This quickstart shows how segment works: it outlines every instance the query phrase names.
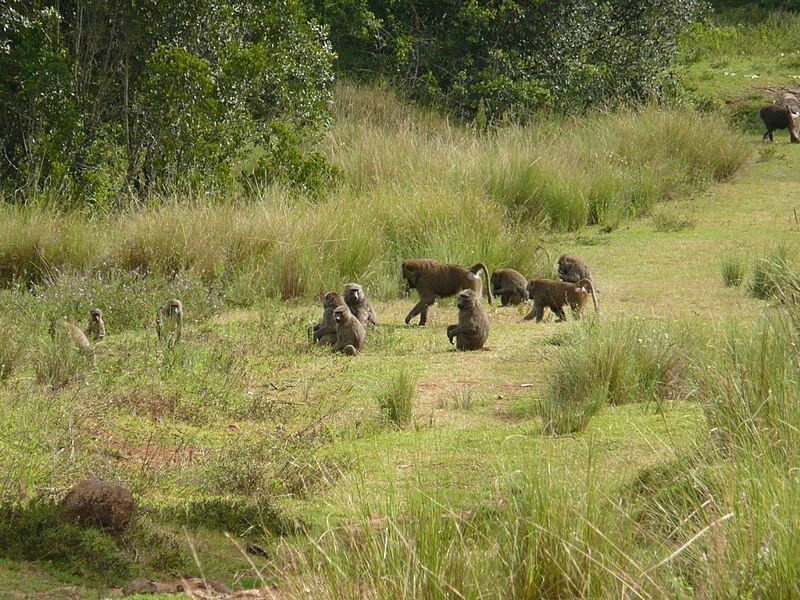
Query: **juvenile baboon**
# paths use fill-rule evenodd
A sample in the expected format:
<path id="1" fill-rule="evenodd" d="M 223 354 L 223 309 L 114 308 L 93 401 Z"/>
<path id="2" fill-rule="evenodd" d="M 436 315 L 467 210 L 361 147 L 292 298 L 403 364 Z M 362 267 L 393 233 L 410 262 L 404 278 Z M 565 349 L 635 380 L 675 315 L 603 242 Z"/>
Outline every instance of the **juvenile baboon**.
<path id="1" fill-rule="evenodd" d="M 470 289 L 480 294 L 482 283 L 478 273 L 482 270 L 487 280 L 487 295 L 490 305 L 492 301 L 492 296 L 489 280 L 488 270 L 484 264 L 480 263 L 468 268 L 458 265 L 442 263 L 431 259 L 409 259 L 402 262 L 402 276 L 407 282 L 409 289 L 417 289 L 420 300 L 412 309 L 404 320 L 407 325 L 415 316 L 420 315 L 419 326 L 425 325 L 427 318 L 428 308 L 434 304 L 437 298 L 453 296 L 465 289 Z"/>
<path id="2" fill-rule="evenodd" d="M 370 302 L 365 295 L 361 285 L 354 283 L 349 283 L 345 285 L 343 294 L 346 304 L 362 325 L 367 326 L 367 324 L 377 325 L 377 321 L 376 314 Z"/>
<path id="3" fill-rule="evenodd" d="M 85 333 L 76 325 L 63 319 L 51 323 L 49 330 L 51 337 L 55 337 L 58 332 L 57 327 L 61 331 L 65 332 L 77 346 L 82 353 L 89 353 L 91 349 L 91 345 Z"/>
<path id="4" fill-rule="evenodd" d="M 759 109 L 759 115 L 763 122 L 767 130 L 761 140 L 769 138 L 770 141 L 774 141 L 773 132 L 776 130 L 789 129 L 791 143 L 800 143 L 798 136 L 798 128 L 800 128 L 800 107 L 795 105 L 787 106 L 769 105 Z"/>
<path id="5" fill-rule="evenodd" d="M 494 297 L 501 297 L 501 306 L 517 305 L 528 300 L 528 294 L 526 289 L 527 283 L 527 279 L 521 274 L 513 269 L 496 269 L 491 276 L 491 289 Z"/>
<path id="6" fill-rule="evenodd" d="M 334 318 L 336 325 L 336 334 L 337 338 L 334 347 L 334 351 L 341 352 L 351 356 L 358 355 L 366 335 L 364 327 L 345 305 L 337 307 L 334 311 Z"/>
<path id="7" fill-rule="evenodd" d="M 341 306 L 346 307 L 346 304 L 342 295 L 337 292 L 328 292 L 323 299 L 323 314 L 321 322 L 314 327 L 314 340 L 320 345 L 334 345 L 336 342 L 336 324 L 334 318 L 334 313 L 335 309 Z"/>
<path id="8" fill-rule="evenodd" d="M 156 319 L 156 331 L 159 342 L 166 341 L 168 348 L 173 348 L 179 341 L 181 336 L 183 312 L 181 300 L 171 299 L 158 309 Z"/>
<path id="9" fill-rule="evenodd" d="M 96 341 L 100 341 L 104 339 L 106 334 L 103 318 L 103 314 L 101 310 L 97 308 L 93 308 L 89 310 L 90 317 L 89 324 L 85 332 L 86 338 L 90 337 Z"/>
<path id="10" fill-rule="evenodd" d="M 530 320 L 535 318 L 537 323 L 542 321 L 544 308 L 549 308 L 557 317 L 556 322 L 564 321 L 566 317 L 563 306 L 569 305 L 576 318 L 583 318 L 584 308 L 590 292 L 596 312 L 598 307 L 592 283 L 590 279 L 583 279 L 576 283 L 572 283 L 538 279 L 534 279 L 528 282 L 527 290 L 532 303 L 531 310 L 524 318 Z"/>
<path id="11" fill-rule="evenodd" d="M 594 278 L 588 266 L 580 258 L 566 254 L 562 254 L 558 260 L 556 267 L 558 276 L 562 281 L 572 283 L 577 283 L 584 279 L 589 279 L 592 283 L 593 288 L 597 292 Z"/>
<path id="12" fill-rule="evenodd" d="M 488 337 L 489 328 L 488 317 L 486 311 L 481 304 L 479 295 L 471 289 L 467 289 L 460 292 L 457 300 L 458 314 L 458 324 L 447 326 L 447 338 L 453 345 L 453 338 L 456 338 L 456 348 L 461 351 L 482 349 L 485 342 Z"/>

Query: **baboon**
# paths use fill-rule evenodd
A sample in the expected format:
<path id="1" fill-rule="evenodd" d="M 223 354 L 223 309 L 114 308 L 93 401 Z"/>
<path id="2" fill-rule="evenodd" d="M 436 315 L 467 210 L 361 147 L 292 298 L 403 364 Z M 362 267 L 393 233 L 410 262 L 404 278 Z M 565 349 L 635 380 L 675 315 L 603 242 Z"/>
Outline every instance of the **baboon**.
<path id="1" fill-rule="evenodd" d="M 93 308 L 89 310 L 90 317 L 89 324 L 85 332 L 86 338 L 90 337 L 96 341 L 100 341 L 104 339 L 106 334 L 103 318 L 103 314 L 101 310 L 97 308 Z"/>
<path id="2" fill-rule="evenodd" d="M 492 292 L 495 297 L 501 297 L 501 306 L 517 305 L 528 300 L 528 294 L 526 289 L 527 283 L 527 279 L 521 274 L 513 269 L 497 269 L 492 274 L 490 279 Z"/>
<path id="3" fill-rule="evenodd" d="M 431 259 L 409 259 L 402 262 L 402 277 L 406 280 L 409 289 L 417 289 L 420 299 L 405 318 L 405 323 L 409 324 L 412 318 L 419 315 L 419 326 L 425 325 L 429 307 L 435 303 L 437 297 L 441 298 L 455 295 L 465 289 L 470 289 L 480 294 L 482 283 L 478 272 L 483 271 L 487 281 L 487 295 L 490 305 L 492 301 L 492 295 L 489 280 L 488 270 L 484 264 L 478 263 L 469 268 L 458 265 L 441 263 Z"/>
<path id="4" fill-rule="evenodd" d="M 365 295 L 361 285 L 354 283 L 345 284 L 343 296 L 346 303 L 350 310 L 360 323 L 366 327 L 368 324 L 377 325 L 377 321 L 376 314 L 370 302 Z"/>
<path id="5" fill-rule="evenodd" d="M 769 105 L 759 109 L 759 115 L 763 122 L 767 130 L 761 140 L 769 138 L 770 142 L 774 141 L 773 131 L 777 130 L 788 129 L 790 137 L 791 143 L 800 143 L 798 136 L 798 128 L 800 128 L 800 108 L 795 105 L 787 106 Z"/>
<path id="6" fill-rule="evenodd" d="M 320 345 L 334 345 L 336 342 L 336 324 L 334 318 L 334 313 L 335 309 L 341 306 L 346 306 L 344 298 L 337 292 L 328 292 L 323 299 L 323 314 L 321 322 L 314 327 L 314 340 Z"/>
<path id="7" fill-rule="evenodd" d="M 456 349 L 462 351 L 482 349 L 485 342 L 488 337 L 489 329 L 488 315 L 480 302 L 480 295 L 469 288 L 460 292 L 457 300 L 458 314 L 458 324 L 447 326 L 447 338 L 453 345 L 453 338 L 456 338 Z"/>
<path id="8" fill-rule="evenodd" d="M 337 338 L 334 347 L 334 351 L 338 352 L 342 352 L 350 356 L 354 356 L 358 355 L 366 335 L 364 327 L 354 315 L 350 311 L 346 305 L 337 307 L 334 311 L 334 318 L 336 325 L 336 334 Z"/>
<path id="9" fill-rule="evenodd" d="M 173 348 L 179 341 L 181 336 L 183 312 L 181 300 L 171 299 L 158 309 L 156 319 L 156 331 L 159 342 L 166 340 L 168 348 Z"/>
<path id="10" fill-rule="evenodd" d="M 51 337 L 55 337 L 57 334 L 56 326 L 62 330 L 76 343 L 79 350 L 83 353 L 89 353 L 91 350 L 91 345 L 85 333 L 76 325 L 64 319 L 62 319 L 51 323 L 49 330 Z"/>
<path id="11" fill-rule="evenodd" d="M 537 323 L 541 322 L 545 306 L 558 316 L 556 322 L 564 321 L 566 317 L 563 306 L 569 305 L 576 318 L 583 318 L 584 308 L 590 292 L 596 312 L 598 307 L 591 279 L 583 279 L 576 283 L 563 282 L 538 279 L 534 279 L 528 282 L 527 291 L 532 302 L 531 311 L 523 318 L 527 320 L 536 319 Z"/>
<path id="12" fill-rule="evenodd" d="M 572 283 L 577 283 L 584 279 L 589 279 L 592 283 L 593 289 L 597 291 L 594 278 L 588 266 L 580 258 L 566 254 L 562 254 L 558 260 L 556 267 L 558 276 L 562 281 Z"/>
<path id="13" fill-rule="evenodd" d="M 800 103 L 797 98 L 793 93 L 784 93 L 779 101 L 779 105 L 786 107 L 795 107 L 800 108 Z M 798 112 L 797 108 L 794 112 Z"/>

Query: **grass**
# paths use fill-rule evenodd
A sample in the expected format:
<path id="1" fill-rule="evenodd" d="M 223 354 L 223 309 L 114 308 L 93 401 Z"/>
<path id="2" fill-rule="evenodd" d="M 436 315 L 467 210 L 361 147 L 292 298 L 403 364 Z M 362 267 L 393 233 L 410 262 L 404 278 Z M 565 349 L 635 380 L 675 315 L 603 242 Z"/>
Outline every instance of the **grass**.
<path id="1" fill-rule="evenodd" d="M 754 298 L 765 299 L 775 298 L 782 299 L 792 296 L 798 288 L 798 276 L 793 266 L 794 254 L 787 246 L 779 245 L 765 255 L 757 259 L 754 265 L 752 276 L 749 286 L 749 292 Z"/>
<path id="2" fill-rule="evenodd" d="M 399 428 L 408 427 L 412 421 L 414 401 L 417 393 L 416 388 L 416 383 L 410 373 L 406 371 L 400 371 L 391 379 L 380 387 L 375 394 L 378 409 L 382 417 L 390 424 Z"/>
<path id="3" fill-rule="evenodd" d="M 721 273 L 723 284 L 728 287 L 739 287 L 743 281 L 747 271 L 747 262 L 745 257 L 739 253 L 727 252 L 721 257 Z"/>
<path id="4" fill-rule="evenodd" d="M 659 210 L 653 214 L 652 218 L 654 231 L 662 233 L 668 233 L 681 231 L 694 228 L 696 224 L 695 219 L 686 215 L 675 214 L 665 210 Z"/>
<path id="5" fill-rule="evenodd" d="M 795 147 L 777 143 L 758 161 L 739 168 L 761 145 L 757 135 L 732 133 L 719 115 L 700 116 L 683 108 L 592 115 L 475 135 L 434 114 L 417 112 L 383 89 L 341 86 L 326 152 L 343 171 L 343 185 L 312 201 L 273 188 L 244 199 L 170 198 L 167 203 L 89 220 L 36 207 L 4 208 L 0 220 L 0 319 L 15 321 L 15 365 L 0 387 L 0 512 L 15 519 L 1 519 L 0 595 L 57 595 L 63 586 L 76 586 L 75 596 L 96 597 L 135 575 L 166 578 L 165 569 L 224 580 L 238 589 L 273 584 L 284 597 L 644 597 L 791 597 L 797 588 L 798 490 L 791 468 L 796 454 L 796 314 L 790 301 L 776 306 L 720 282 L 720 257 L 736 241 L 737 257 L 762 256 L 764 239 L 793 256 L 797 232 L 788 216 L 799 192 Z M 528 275 L 553 276 L 551 264 L 561 252 L 577 253 L 592 266 L 599 283 L 601 312 L 582 323 L 523 323 L 524 309 L 490 307 L 491 346 L 468 356 L 450 351 L 442 330 L 454 315 L 451 300 L 438 301 L 425 328 L 401 325 L 415 297 L 403 298 L 396 266 L 408 254 L 515 268 Z M 122 480 L 133 489 L 139 505 L 135 527 L 122 538 L 66 527 L 53 516 L 53 505 L 75 481 L 90 474 Z M 366 284 L 382 325 L 369 331 L 367 350 L 353 360 L 307 343 L 307 328 L 319 319 L 317 294 L 352 280 Z M 95 304 L 104 310 L 109 337 L 97 350 L 96 368 L 48 385 L 46 323 L 61 316 L 80 321 Z M 154 309 L 172 296 L 182 298 L 187 313 L 181 344 L 169 354 L 155 345 Z M 691 217 L 693 225 L 654 235 L 651 212 Z M 268 556 L 242 554 L 233 543 L 264 547 Z M 393 426 L 376 417 L 382 402 Z M 541 241 L 552 256 L 534 252 Z"/>

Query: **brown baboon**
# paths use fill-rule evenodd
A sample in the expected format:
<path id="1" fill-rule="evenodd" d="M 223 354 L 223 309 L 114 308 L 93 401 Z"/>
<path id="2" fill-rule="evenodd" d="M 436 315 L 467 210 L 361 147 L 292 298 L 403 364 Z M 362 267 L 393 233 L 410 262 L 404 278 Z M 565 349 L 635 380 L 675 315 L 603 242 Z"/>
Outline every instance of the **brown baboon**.
<path id="1" fill-rule="evenodd" d="M 173 348 L 179 341 L 181 336 L 183 311 L 181 301 L 176 299 L 171 299 L 158 309 L 156 320 L 156 331 L 159 342 L 166 341 L 168 347 Z"/>
<path id="2" fill-rule="evenodd" d="M 91 345 L 85 333 L 76 325 L 64 319 L 52 322 L 49 329 L 50 337 L 55 337 L 57 333 L 56 327 L 59 327 L 61 331 L 65 332 L 76 344 L 79 350 L 84 353 L 89 353 L 91 349 Z"/>
<path id="3" fill-rule="evenodd" d="M 468 268 L 458 265 L 442 263 L 431 259 L 409 259 L 402 262 L 402 276 L 407 282 L 409 289 L 417 289 L 420 299 L 406 317 L 404 322 L 408 324 L 415 316 L 420 315 L 419 326 L 425 325 L 427 318 L 428 308 L 434 304 L 437 298 L 452 296 L 465 289 L 470 289 L 480 294 L 482 283 L 478 272 L 483 271 L 487 281 L 487 295 L 490 305 L 492 300 L 488 271 L 485 265 L 480 263 Z"/>
<path id="4" fill-rule="evenodd" d="M 334 313 L 335 309 L 341 306 L 346 306 L 344 298 L 337 292 L 328 292 L 323 299 L 323 314 L 321 322 L 314 327 L 314 340 L 320 345 L 332 345 L 336 343 L 336 324 L 334 318 Z"/>
<path id="5" fill-rule="evenodd" d="M 501 297 L 501 306 L 517 305 L 528 300 L 528 294 L 526 289 L 527 283 L 527 279 L 521 274 L 513 269 L 497 269 L 492 274 L 490 279 L 492 292 L 495 297 Z"/>
<path id="6" fill-rule="evenodd" d="M 334 347 L 334 351 L 341 352 L 351 356 L 358 355 L 366 335 L 364 327 L 345 305 L 337 307 L 334 311 L 334 318 L 336 325 L 336 332 L 337 338 Z"/>
<path id="7" fill-rule="evenodd" d="M 89 324 L 85 332 L 86 338 L 90 337 L 96 341 L 100 341 L 104 339 L 106 334 L 103 318 L 103 314 L 101 310 L 97 308 L 93 308 L 89 310 L 90 318 Z"/>
<path id="8" fill-rule="evenodd" d="M 458 324 L 447 326 L 447 333 L 448 339 L 452 345 L 455 337 L 457 350 L 481 350 L 488 336 L 489 329 L 488 316 L 480 301 L 480 295 L 471 289 L 461 291 L 457 299 L 458 315 Z"/>
<path id="9" fill-rule="evenodd" d="M 542 321 L 544 308 L 549 308 L 557 317 L 556 322 L 564 321 L 566 317 L 563 306 L 569 305 L 576 318 L 583 318 L 584 308 L 590 292 L 596 312 L 598 307 L 591 279 L 583 279 L 576 283 L 572 283 L 539 279 L 535 279 L 528 282 L 527 290 L 532 303 L 531 311 L 525 316 L 525 320 L 530 320 L 535 318 L 537 323 Z"/>
<path id="10" fill-rule="evenodd" d="M 362 286 L 354 283 L 349 283 L 345 285 L 343 294 L 346 304 L 362 325 L 367 326 L 367 324 L 377 325 L 377 321 L 376 314 L 370 302 L 365 295 Z"/>
<path id="11" fill-rule="evenodd" d="M 580 258 L 566 254 L 562 254 L 558 260 L 556 267 L 558 276 L 562 281 L 572 283 L 577 283 L 584 279 L 589 279 L 592 283 L 593 289 L 597 291 L 594 278 L 588 266 Z"/>
<path id="12" fill-rule="evenodd" d="M 767 130 L 761 140 L 768 138 L 770 141 L 774 141 L 773 131 L 777 130 L 788 129 L 790 137 L 791 143 L 800 143 L 798 136 L 798 130 L 800 127 L 800 108 L 795 105 L 787 106 L 769 105 L 759 109 L 759 115 L 763 122 Z"/>

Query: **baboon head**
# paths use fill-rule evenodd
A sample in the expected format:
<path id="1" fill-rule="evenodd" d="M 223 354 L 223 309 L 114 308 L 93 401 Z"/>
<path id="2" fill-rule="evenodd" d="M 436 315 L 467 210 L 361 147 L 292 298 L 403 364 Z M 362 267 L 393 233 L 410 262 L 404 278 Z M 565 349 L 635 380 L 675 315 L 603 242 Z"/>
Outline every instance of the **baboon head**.
<path id="1" fill-rule="evenodd" d="M 347 321 L 350 314 L 349 308 L 345 306 L 338 306 L 334 311 L 334 319 L 337 324 L 341 324 Z"/>
<path id="2" fill-rule="evenodd" d="M 405 260 L 402 264 L 402 277 L 407 281 L 409 289 L 415 289 L 416 287 L 419 276 L 419 272 L 415 263 L 409 260 Z"/>
<path id="3" fill-rule="evenodd" d="M 182 305 L 181 301 L 176 299 L 172 299 L 166 303 L 167 311 L 168 316 L 176 316 L 182 312 Z"/>
<path id="4" fill-rule="evenodd" d="M 357 304 L 365 299 L 362 286 L 354 283 L 347 283 L 344 288 L 344 298 L 347 303 L 351 305 Z"/>
<path id="5" fill-rule="evenodd" d="M 337 292 L 334 291 L 326 293 L 323 299 L 323 306 L 327 308 L 333 308 L 342 305 L 344 302 L 342 295 Z"/>
<path id="6" fill-rule="evenodd" d="M 460 310 L 464 310 L 475 304 L 477 300 L 477 295 L 472 289 L 468 289 L 460 292 L 457 299 L 457 308 Z"/>
<path id="7" fill-rule="evenodd" d="M 92 321 L 97 321 L 102 319 L 103 315 L 102 310 L 97 308 L 92 308 L 94 309 L 90 309 L 90 317 Z"/>

